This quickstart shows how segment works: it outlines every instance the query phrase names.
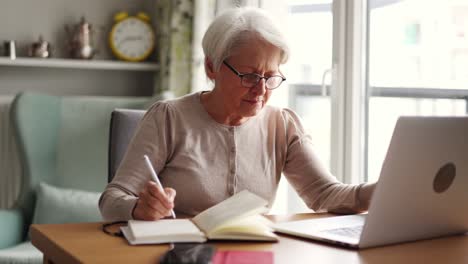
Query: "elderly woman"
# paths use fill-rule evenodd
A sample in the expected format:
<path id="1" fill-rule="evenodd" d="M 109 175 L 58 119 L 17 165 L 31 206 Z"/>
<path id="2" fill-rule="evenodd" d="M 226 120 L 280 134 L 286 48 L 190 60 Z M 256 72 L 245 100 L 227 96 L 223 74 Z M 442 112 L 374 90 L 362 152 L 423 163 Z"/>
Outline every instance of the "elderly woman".
<path id="1" fill-rule="evenodd" d="M 100 199 L 100 210 L 106 220 L 126 220 L 131 219 L 156 220 L 170 215 L 173 208 L 178 216 L 192 216 L 222 201 L 236 193 L 246 189 L 269 201 L 272 205 L 282 172 L 308 206 L 314 210 L 347 213 L 359 212 L 367 209 L 374 184 L 347 185 L 339 182 L 320 162 L 314 150 L 311 138 L 306 133 L 298 115 L 289 109 L 267 106 L 268 101 L 272 94 L 286 80 L 279 67 L 287 61 L 289 52 L 285 39 L 269 17 L 262 10 L 251 8 L 237 8 L 224 13 L 213 21 L 203 39 L 206 75 L 215 84 L 212 90 L 190 94 L 174 100 L 157 102 L 146 113 L 113 180 L 107 187 Z M 152 180 L 143 158 L 146 153 L 149 157 L 165 188 L 163 193 Z"/>

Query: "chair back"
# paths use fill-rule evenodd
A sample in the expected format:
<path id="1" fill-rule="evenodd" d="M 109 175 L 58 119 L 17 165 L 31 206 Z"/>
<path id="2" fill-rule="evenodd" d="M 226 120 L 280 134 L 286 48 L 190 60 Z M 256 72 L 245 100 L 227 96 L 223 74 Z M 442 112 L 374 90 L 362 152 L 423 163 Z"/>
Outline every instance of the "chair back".
<path id="1" fill-rule="evenodd" d="M 58 187 L 75 189 L 96 192 L 102 192 L 106 185 L 108 137 L 108 132 L 111 112 L 117 108 L 127 108 L 142 109 L 150 102 L 150 97 L 122 97 L 100 96 L 57 96 L 27 92 L 18 94 L 13 101 L 11 108 L 11 119 L 18 145 L 18 152 L 22 168 L 22 175 L 20 191 L 15 207 L 21 208 L 27 227 L 31 221 L 35 205 L 35 191 L 41 181 Z"/>
<path id="2" fill-rule="evenodd" d="M 128 146 L 139 123 L 146 111 L 142 110 L 124 109 L 117 109 L 112 112 L 111 116 L 109 137 L 108 154 L 108 182 L 111 182 L 124 156 Z"/>

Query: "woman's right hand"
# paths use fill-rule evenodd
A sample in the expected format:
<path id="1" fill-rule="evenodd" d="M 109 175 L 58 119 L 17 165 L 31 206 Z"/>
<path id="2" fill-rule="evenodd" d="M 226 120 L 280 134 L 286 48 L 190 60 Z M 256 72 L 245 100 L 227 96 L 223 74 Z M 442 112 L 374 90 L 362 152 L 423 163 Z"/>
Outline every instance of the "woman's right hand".
<path id="1" fill-rule="evenodd" d="M 152 221 L 160 219 L 171 215 L 171 211 L 174 207 L 174 199 L 176 195 L 176 191 L 172 188 L 165 188 L 163 193 L 154 181 L 148 181 L 145 186 L 143 190 L 139 194 L 139 198 L 134 209 L 132 214 L 134 219 L 139 220 L 143 220 Z"/>

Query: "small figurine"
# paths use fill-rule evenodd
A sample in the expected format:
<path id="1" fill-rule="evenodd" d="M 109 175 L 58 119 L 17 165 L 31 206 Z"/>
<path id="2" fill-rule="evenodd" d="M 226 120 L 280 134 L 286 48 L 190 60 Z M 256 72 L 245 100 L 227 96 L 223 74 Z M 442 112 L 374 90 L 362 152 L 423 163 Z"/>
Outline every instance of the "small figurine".
<path id="1" fill-rule="evenodd" d="M 51 57 L 51 47 L 50 43 L 44 40 L 42 36 L 39 36 L 39 40 L 37 42 L 33 42 L 30 46 L 28 50 L 28 54 L 30 57 L 43 58 L 47 58 Z"/>
<path id="2" fill-rule="evenodd" d="M 92 41 L 92 36 L 94 32 L 91 24 L 86 21 L 83 16 L 80 23 L 76 25 L 71 30 L 66 24 L 65 29 L 68 39 L 67 43 L 67 47 L 69 54 L 71 58 L 82 59 L 92 59 L 95 54 L 96 54 L 96 50 L 93 46 Z"/>

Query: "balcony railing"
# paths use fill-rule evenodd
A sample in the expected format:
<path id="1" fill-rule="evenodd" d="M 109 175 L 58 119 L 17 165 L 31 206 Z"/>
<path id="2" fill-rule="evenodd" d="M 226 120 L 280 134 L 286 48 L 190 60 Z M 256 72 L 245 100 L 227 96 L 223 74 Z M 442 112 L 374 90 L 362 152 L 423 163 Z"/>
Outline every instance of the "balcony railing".
<path id="1" fill-rule="evenodd" d="M 369 92 L 369 96 L 374 97 L 384 97 L 403 98 L 426 99 L 452 99 L 465 100 L 467 106 L 466 113 L 468 113 L 468 89 L 456 89 L 434 88 L 394 87 L 370 87 Z M 292 93 L 296 96 L 322 96 L 322 86 L 315 84 L 289 84 Z M 327 85 L 325 94 L 330 95 L 330 89 Z"/>

